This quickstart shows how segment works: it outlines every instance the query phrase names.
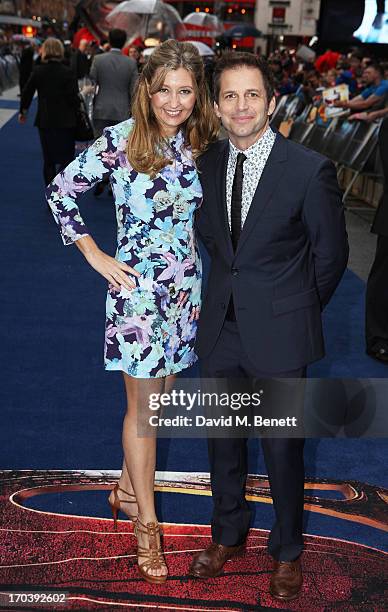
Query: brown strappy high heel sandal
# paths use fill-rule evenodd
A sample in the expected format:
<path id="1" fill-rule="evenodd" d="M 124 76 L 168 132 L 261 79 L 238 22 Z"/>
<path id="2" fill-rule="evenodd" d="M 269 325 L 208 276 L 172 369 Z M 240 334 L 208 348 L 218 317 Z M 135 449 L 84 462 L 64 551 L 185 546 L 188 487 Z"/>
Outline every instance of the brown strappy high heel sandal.
<path id="1" fill-rule="evenodd" d="M 157 584 L 164 583 L 167 579 L 167 574 L 158 576 L 150 573 L 150 570 L 154 569 L 158 569 L 166 565 L 163 553 L 160 545 L 157 541 L 157 535 L 161 533 L 160 527 L 158 523 L 150 522 L 145 525 L 137 518 L 134 527 L 134 533 L 138 538 L 138 533 L 142 533 L 147 535 L 149 540 L 149 548 L 145 548 L 138 545 L 137 555 L 148 558 L 143 562 L 138 564 L 139 571 L 144 579 L 149 583 Z"/>
<path id="2" fill-rule="evenodd" d="M 123 502 L 124 504 L 128 503 L 131 504 L 137 503 L 135 495 L 126 491 L 120 487 L 117 482 L 113 490 L 114 498 L 112 503 L 108 498 L 108 502 L 111 508 L 113 517 L 114 525 L 114 530 L 117 531 L 118 514 L 120 510 L 120 506 Z M 132 499 L 128 499 L 124 500 L 119 498 L 118 491 L 122 491 L 124 493 Z M 127 515 L 129 519 L 135 522 L 137 520 L 137 516 L 131 515 Z"/>

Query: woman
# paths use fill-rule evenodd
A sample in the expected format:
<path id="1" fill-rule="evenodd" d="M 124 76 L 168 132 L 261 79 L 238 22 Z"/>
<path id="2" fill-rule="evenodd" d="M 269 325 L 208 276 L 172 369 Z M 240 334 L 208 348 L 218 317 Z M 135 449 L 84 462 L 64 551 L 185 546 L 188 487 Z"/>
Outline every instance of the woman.
<path id="1" fill-rule="evenodd" d="M 61 41 L 53 38 L 49 38 L 42 44 L 41 57 L 41 64 L 35 66 L 21 94 L 19 122 L 25 124 L 27 112 L 36 90 L 38 94 L 38 109 L 34 124 L 39 128 L 39 132 L 44 161 L 43 167 L 45 184 L 47 185 L 51 182 L 58 172 L 65 168 L 74 158 L 76 116 L 79 103 L 77 80 L 72 70 L 62 63 L 64 59 L 64 47 Z"/>
<path id="2" fill-rule="evenodd" d="M 106 370 L 123 370 L 127 399 L 127 408 L 123 428 L 124 459 L 121 477 L 109 498 L 115 520 L 120 509 L 135 521 L 135 533 L 138 539 L 138 561 L 140 572 L 148 582 L 164 582 L 167 577 L 167 569 L 160 546 L 160 534 L 154 506 L 154 482 L 156 447 L 155 436 L 137 438 L 137 419 L 147 410 L 149 393 L 162 393 L 170 387 L 175 374 L 197 361 L 193 350 L 200 303 L 201 265 L 193 233 L 193 215 L 203 198 L 194 161 L 216 135 L 217 124 L 205 85 L 203 64 L 196 48 L 190 44 L 167 40 L 152 53 L 139 79 L 132 106 L 132 118 L 105 130 L 103 135 L 52 182 L 47 191 L 48 200 L 60 229 L 65 244 L 75 242 L 91 266 L 108 280 L 105 358 Z M 76 203 L 78 196 L 109 176 L 115 201 L 118 226 L 118 247 L 115 259 L 102 252 L 88 233 Z"/>

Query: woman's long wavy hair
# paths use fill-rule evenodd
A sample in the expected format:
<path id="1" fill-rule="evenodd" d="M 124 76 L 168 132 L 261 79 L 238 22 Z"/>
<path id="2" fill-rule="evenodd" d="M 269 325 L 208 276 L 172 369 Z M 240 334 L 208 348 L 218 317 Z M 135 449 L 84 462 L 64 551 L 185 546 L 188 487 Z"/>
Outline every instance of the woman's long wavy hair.
<path id="1" fill-rule="evenodd" d="M 219 127 L 219 123 L 213 109 L 205 80 L 203 62 L 196 47 L 190 43 L 176 41 L 171 39 L 164 42 L 151 54 L 141 73 L 132 102 L 132 116 L 134 120 L 134 126 L 128 137 L 127 156 L 130 164 L 138 172 L 149 174 L 152 178 L 163 168 L 172 162 L 166 156 L 165 137 L 161 133 L 159 124 L 152 109 L 150 96 L 158 92 L 163 84 L 166 74 L 171 70 L 176 70 L 182 67 L 191 73 L 196 99 L 194 108 L 190 116 L 181 127 L 183 132 L 186 146 L 191 148 L 194 160 L 205 150 L 210 142 L 216 138 Z"/>

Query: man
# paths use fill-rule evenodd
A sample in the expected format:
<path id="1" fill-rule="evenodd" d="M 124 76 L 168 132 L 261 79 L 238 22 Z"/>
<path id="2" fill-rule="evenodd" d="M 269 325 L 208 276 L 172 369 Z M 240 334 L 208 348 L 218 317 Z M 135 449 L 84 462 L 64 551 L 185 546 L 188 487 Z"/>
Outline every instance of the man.
<path id="1" fill-rule="evenodd" d="M 347 101 L 339 101 L 335 103 L 335 107 L 340 107 L 354 111 L 376 110 L 382 108 L 385 104 L 388 94 L 388 81 L 383 79 L 383 70 L 381 66 L 377 64 L 371 64 L 363 71 L 363 77 L 366 87 L 360 94 L 351 100 Z"/>
<path id="2" fill-rule="evenodd" d="M 307 71 L 306 75 L 303 88 L 303 92 L 306 105 L 310 104 L 314 104 L 318 99 L 320 102 L 322 95 L 322 77 L 319 71 L 314 69 L 315 70 Z"/>
<path id="3" fill-rule="evenodd" d="M 362 65 L 362 58 L 357 53 L 353 53 L 350 57 L 349 60 L 351 71 L 354 77 L 354 78 L 359 79 L 362 77 L 363 70 Z"/>
<path id="4" fill-rule="evenodd" d="M 90 72 L 90 76 L 98 87 L 93 114 L 93 120 L 96 136 L 100 136 L 104 128 L 118 123 L 128 118 L 130 114 L 130 105 L 131 95 L 138 76 L 136 61 L 121 54 L 121 50 L 127 40 L 125 31 L 113 28 L 109 33 L 110 52 L 95 56 Z"/>
<path id="5" fill-rule="evenodd" d="M 21 53 L 19 65 L 19 81 L 20 95 L 32 72 L 34 65 L 34 60 L 38 58 L 37 49 L 37 45 L 34 43 L 24 45 Z"/>
<path id="6" fill-rule="evenodd" d="M 371 231 L 378 235 L 374 261 L 367 281 L 366 300 L 366 350 L 369 355 L 384 363 L 388 363 L 388 285 L 387 281 L 388 275 L 388 156 L 388 118 L 385 118 L 381 125 L 379 133 L 379 146 L 384 178 L 384 188 Z M 388 108 L 373 113 L 377 116 L 386 117 L 388 113 Z"/>
<path id="7" fill-rule="evenodd" d="M 125 43 L 127 36 L 125 31 L 118 29 L 112 29 L 109 33 L 110 52 L 95 55 L 90 72 L 90 76 L 98 88 L 94 103 L 93 118 L 95 137 L 99 137 L 105 128 L 119 123 L 127 119 L 130 115 L 130 107 L 131 95 L 138 77 L 137 65 L 133 59 L 122 55 L 121 50 Z M 96 196 L 100 195 L 105 187 L 103 182 L 96 185 L 94 192 Z"/>
<path id="8" fill-rule="evenodd" d="M 136 62 L 137 66 L 138 72 L 141 72 L 142 65 L 140 61 L 141 59 L 141 47 L 138 47 L 134 45 L 130 45 L 123 50 L 123 53 L 134 60 Z"/>
<path id="9" fill-rule="evenodd" d="M 335 79 L 335 85 L 339 85 L 344 84 L 348 85 L 349 91 L 351 95 L 357 94 L 358 86 L 357 80 L 355 77 L 351 68 L 350 62 L 345 60 L 338 65 L 337 71 L 337 75 Z"/>
<path id="10" fill-rule="evenodd" d="M 230 138 L 212 145 L 199 161 L 204 200 L 198 215 L 198 230 L 212 258 L 206 297 L 201 312 L 196 349 L 201 360 L 203 377 L 259 379 L 269 377 L 304 378 L 307 364 L 324 357 L 321 318 L 321 311 L 330 299 L 346 267 L 348 250 L 341 197 L 333 164 L 325 158 L 285 139 L 269 127 L 269 118 L 275 107 L 271 76 L 266 65 L 249 53 L 227 53 L 217 62 L 214 75 L 215 110 Z M 304 490 L 303 439 L 263 438 L 262 443 L 277 520 L 269 537 L 268 550 L 275 560 L 270 589 L 274 597 L 286 600 L 297 597 L 303 584 L 299 558 L 303 548 L 302 525 Z M 226 561 L 241 550 L 248 532 L 251 514 L 245 498 L 247 467 L 247 439 L 218 439 L 209 439 L 209 452 L 214 509 L 212 520 L 212 546 L 194 556 L 190 569 L 192 575 L 203 578 L 219 576 Z"/>
<path id="11" fill-rule="evenodd" d="M 77 50 L 75 50 L 70 59 L 70 64 L 72 68 L 75 73 L 78 80 L 85 78 L 89 75 L 90 65 L 91 64 L 90 59 L 88 55 L 89 47 L 89 41 L 86 39 L 81 39 Z"/>

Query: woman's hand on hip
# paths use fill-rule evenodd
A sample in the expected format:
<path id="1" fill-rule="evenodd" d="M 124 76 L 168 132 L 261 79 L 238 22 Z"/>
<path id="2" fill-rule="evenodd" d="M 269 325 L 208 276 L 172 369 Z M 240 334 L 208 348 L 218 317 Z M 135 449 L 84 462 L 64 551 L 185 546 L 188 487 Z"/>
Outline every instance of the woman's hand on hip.
<path id="1" fill-rule="evenodd" d="M 85 256 L 89 264 L 106 279 L 114 287 L 119 290 L 123 287 L 129 290 L 135 289 L 136 285 L 135 281 L 130 278 L 128 274 L 139 277 L 140 273 L 133 268 L 124 263 L 117 260 L 100 250 L 94 253 L 86 254 Z"/>
<path id="2" fill-rule="evenodd" d="M 129 274 L 135 277 L 141 277 L 140 273 L 133 268 L 124 263 L 119 261 L 100 250 L 94 241 L 90 236 L 85 236 L 76 241 L 77 246 L 81 251 L 90 265 L 105 278 L 115 288 L 119 290 L 123 287 L 130 291 L 136 287 L 136 282 L 127 275 Z"/>

